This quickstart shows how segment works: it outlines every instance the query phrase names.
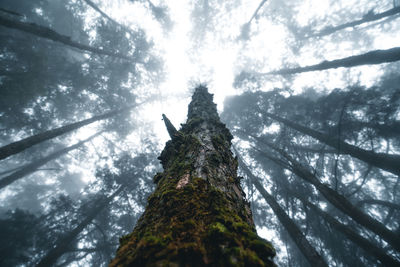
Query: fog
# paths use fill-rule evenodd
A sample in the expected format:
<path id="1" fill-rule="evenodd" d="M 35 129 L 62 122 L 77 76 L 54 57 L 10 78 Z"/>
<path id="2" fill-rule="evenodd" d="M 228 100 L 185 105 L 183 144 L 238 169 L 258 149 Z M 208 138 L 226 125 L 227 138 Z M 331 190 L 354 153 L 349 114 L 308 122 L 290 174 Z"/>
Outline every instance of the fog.
<path id="1" fill-rule="evenodd" d="M 123 0 L 114 1 L 90 0 L 0 0 L 0 266 L 35 266 L 62 244 L 61 253 L 57 255 L 54 266 L 106 266 L 115 255 L 121 237 L 131 232 L 146 206 L 148 196 L 155 188 L 153 176 L 163 169 L 157 158 L 170 138 L 161 117 L 165 113 L 177 130 L 186 120 L 188 106 L 195 87 L 204 84 L 212 94 L 221 118 L 234 136 L 232 150 L 238 157 L 242 186 L 250 203 L 258 234 L 273 243 L 277 253 L 275 261 L 278 266 L 308 266 L 313 265 L 295 238 L 304 238 L 329 266 L 387 266 L 400 263 L 400 202 L 399 198 L 400 152 L 400 47 L 400 1 L 332 0 L 189 1 Z"/>

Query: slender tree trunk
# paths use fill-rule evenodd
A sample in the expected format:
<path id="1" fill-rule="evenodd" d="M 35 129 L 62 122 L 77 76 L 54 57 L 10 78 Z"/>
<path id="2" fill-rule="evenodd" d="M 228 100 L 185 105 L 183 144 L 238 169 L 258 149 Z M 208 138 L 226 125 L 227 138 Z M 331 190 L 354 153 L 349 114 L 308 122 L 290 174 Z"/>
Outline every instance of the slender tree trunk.
<path id="1" fill-rule="evenodd" d="M 365 150 L 349 144 L 338 139 L 309 128 L 270 113 L 263 113 L 267 116 L 286 125 L 287 126 L 312 137 L 323 143 L 324 143 L 340 151 L 367 163 L 399 176 L 400 174 L 400 155 L 395 155 L 380 153 L 376 153 L 372 151 Z"/>
<path id="2" fill-rule="evenodd" d="M 22 15 L 16 12 L 2 8 L 0 8 L 0 12 L 1 11 L 14 16 L 23 17 Z"/>
<path id="3" fill-rule="evenodd" d="M 386 254 L 384 250 L 360 235 L 348 226 L 340 222 L 326 212 L 322 210 L 315 205 L 305 200 L 305 198 L 296 192 L 290 191 L 294 196 L 300 200 L 307 206 L 320 216 L 326 221 L 335 229 L 343 234 L 350 240 L 355 244 L 360 247 L 364 250 L 369 254 L 373 256 L 386 266 L 400 266 L 400 262 L 396 260 L 390 256 Z"/>
<path id="4" fill-rule="evenodd" d="M 377 134 L 378 135 L 382 137 L 393 138 L 397 138 L 400 134 L 400 121 L 395 121 L 388 123 L 382 124 L 374 122 L 364 122 L 356 120 L 349 120 L 341 124 L 341 127 L 347 132 L 352 132 L 359 131 L 366 128 L 374 130 Z M 337 127 L 333 126 L 332 129 L 337 129 Z"/>
<path id="5" fill-rule="evenodd" d="M 37 267 L 43 267 L 54 266 L 59 258 L 66 252 L 70 251 L 70 245 L 76 238 L 95 218 L 105 207 L 107 207 L 114 198 L 116 196 L 122 191 L 124 187 L 120 185 L 120 188 L 115 191 L 112 195 L 108 197 L 102 202 L 95 207 L 81 223 L 59 240 L 58 240 L 56 245 L 44 256 L 36 266 Z"/>
<path id="6" fill-rule="evenodd" d="M 311 146 L 312 147 L 306 146 L 291 144 L 290 147 L 295 149 L 298 151 L 314 153 L 333 154 L 346 154 L 341 151 L 339 151 L 336 149 L 326 149 L 325 147 Z M 234 131 L 240 136 L 240 138 L 248 140 L 253 141 L 250 137 L 251 137 L 255 140 L 262 143 L 264 141 L 261 141 L 259 137 L 248 132 L 239 129 Z"/>
<path id="7" fill-rule="evenodd" d="M 351 27 L 354 27 L 365 23 L 374 21 L 379 20 L 383 18 L 398 14 L 400 13 L 400 7 L 395 7 L 391 9 L 381 13 L 373 14 L 368 14 L 364 15 L 362 19 L 357 20 L 332 27 L 327 27 L 315 34 L 313 34 L 307 37 L 320 37 L 328 35 L 340 30 Z"/>
<path id="8" fill-rule="evenodd" d="M 357 201 L 357 206 L 360 206 L 365 204 L 369 204 L 385 206 L 392 209 L 400 210 L 400 205 L 398 204 L 392 203 L 387 201 L 375 199 L 365 199 L 358 202 Z"/>
<path id="9" fill-rule="evenodd" d="M 369 65 L 387 63 L 394 62 L 400 60 L 400 47 L 395 47 L 390 49 L 384 50 L 376 50 L 372 51 L 362 54 L 334 60 L 330 61 L 324 61 L 318 64 L 303 67 L 287 68 L 269 72 L 265 73 L 259 73 L 259 75 L 280 75 L 293 74 L 314 71 L 319 71 L 329 69 L 333 69 L 343 67 L 349 68 L 350 67 L 365 65 Z"/>
<path id="10" fill-rule="evenodd" d="M 257 15 L 259 11 L 267 1 L 268 0 L 261 0 L 261 1 L 257 8 L 250 19 L 247 23 L 248 24 L 250 24 L 252 21 Z"/>
<path id="11" fill-rule="evenodd" d="M 292 220 L 285 212 L 275 200 L 273 196 L 268 193 L 259 181 L 259 178 L 254 176 L 247 166 L 240 157 L 238 157 L 240 166 L 257 189 L 264 198 L 268 204 L 272 209 L 279 220 L 289 234 L 291 238 L 297 246 L 300 251 L 310 264 L 310 266 L 328 266 L 324 259 L 319 254 L 309 242 L 297 226 Z M 236 154 L 238 154 L 235 149 Z"/>
<path id="12" fill-rule="evenodd" d="M 350 217 L 356 222 L 380 236 L 396 250 L 400 252 L 400 236 L 387 228 L 380 222 L 363 212 L 355 206 L 345 197 L 329 187 L 325 184 L 321 183 L 315 175 L 291 157 L 284 151 L 271 144 L 268 144 L 271 148 L 279 152 L 288 162 L 288 164 L 283 164 L 282 161 L 275 158 L 261 151 L 258 151 L 264 156 L 276 163 L 282 167 L 291 171 L 299 177 L 310 183 L 335 207 Z"/>
<path id="13" fill-rule="evenodd" d="M 49 155 L 42 158 L 24 166 L 20 169 L 9 175 L 5 177 L 0 180 L 0 189 L 1 189 L 22 178 L 25 176 L 34 172 L 40 167 L 44 165 L 48 162 L 55 159 L 79 147 L 83 144 L 87 142 L 100 134 L 101 132 L 95 134 L 88 138 L 73 145 L 59 150 L 50 154 Z"/>
<path id="14" fill-rule="evenodd" d="M 259 11 L 267 1 L 268 0 L 261 0 L 261 1 L 257 8 L 249 20 L 249 21 L 242 25 L 241 30 L 241 34 L 238 38 L 245 40 L 251 39 L 250 38 L 249 34 L 251 23 L 253 20 L 257 15 Z"/>
<path id="15" fill-rule="evenodd" d="M 126 32 L 132 35 L 134 35 L 134 34 L 131 29 L 130 29 L 126 26 L 121 24 L 109 16 L 98 7 L 93 1 L 89 0 L 82 0 L 85 2 L 96 11 L 103 17 L 108 20 L 112 22 L 113 24 L 122 29 Z"/>
<path id="16" fill-rule="evenodd" d="M 134 105 L 99 115 L 77 122 L 60 127 L 37 134 L 18 141 L 11 143 L 0 148 L 0 160 L 23 151 L 24 150 L 42 142 L 43 142 L 64 134 L 80 128 L 91 123 L 109 118 L 138 106 L 139 105 Z"/>
<path id="17" fill-rule="evenodd" d="M 212 101 L 212 97 L 204 86 L 199 86 L 195 91 L 190 104 L 187 121 L 166 145 L 159 158 L 165 170 L 154 177 L 157 187 L 154 193 L 149 197 L 146 209 L 132 233 L 120 239 L 120 245 L 115 258 L 109 266 L 273 266 L 272 258 L 275 253 L 271 244 L 257 236 L 249 204 L 245 199 L 237 174 L 237 163 L 230 150 L 232 136 L 224 124 L 220 122 L 215 105 Z"/>
<path id="18" fill-rule="evenodd" d="M 103 49 L 96 48 L 91 46 L 78 43 L 79 42 L 72 41 L 70 37 L 58 33 L 50 28 L 35 24 L 36 23 L 30 23 L 13 20 L 0 16 L 0 25 L 6 27 L 10 28 L 15 29 L 47 39 L 57 42 L 62 43 L 68 46 L 73 47 L 85 51 L 101 55 L 105 55 L 123 59 L 128 60 L 132 60 L 132 59 L 124 55 L 118 53 L 107 51 Z"/>
<path id="19" fill-rule="evenodd" d="M 24 166 L 20 166 L 10 169 L 0 172 L 0 176 L 5 175 L 9 173 L 15 172 L 17 170 L 22 168 Z"/>

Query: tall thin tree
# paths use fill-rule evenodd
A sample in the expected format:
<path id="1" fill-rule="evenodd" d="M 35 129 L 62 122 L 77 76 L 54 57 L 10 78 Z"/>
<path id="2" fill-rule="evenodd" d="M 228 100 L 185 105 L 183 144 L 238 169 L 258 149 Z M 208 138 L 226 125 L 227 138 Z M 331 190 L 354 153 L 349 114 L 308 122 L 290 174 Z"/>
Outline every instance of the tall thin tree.
<path id="1" fill-rule="evenodd" d="M 380 153 L 369 151 L 347 143 L 341 140 L 337 137 L 328 135 L 304 126 L 286 119 L 274 114 L 270 113 L 263 113 L 268 117 L 282 123 L 287 126 L 296 130 L 302 133 L 310 136 L 318 140 L 323 143 L 328 145 L 338 150 L 342 153 L 345 153 L 374 166 L 397 175 L 400 175 L 400 155 Z"/>
<path id="2" fill-rule="evenodd" d="M 110 118 L 117 115 L 129 110 L 140 105 L 139 103 L 134 105 L 112 111 L 99 115 L 94 116 L 88 119 L 83 120 L 50 130 L 31 136 L 15 142 L 11 143 L 0 148 L 0 160 L 4 159 L 10 156 L 18 153 L 35 145 L 72 131 L 95 122 Z"/>
<path id="3" fill-rule="evenodd" d="M 110 203 L 124 188 L 124 186 L 120 186 L 113 194 L 96 204 L 94 208 L 90 212 L 85 219 L 78 224 L 74 229 L 64 235 L 51 250 L 46 253 L 46 254 L 39 262 L 36 266 L 41 267 L 54 266 L 59 258 L 70 249 L 71 244 L 76 238 L 96 217 L 103 209 L 107 207 Z"/>
<path id="4" fill-rule="evenodd" d="M 131 60 L 133 59 L 126 56 L 116 52 L 112 52 L 102 49 L 83 44 L 77 42 L 72 40 L 69 36 L 63 35 L 47 27 L 39 25 L 32 23 L 24 22 L 0 16 L 0 26 L 18 30 L 43 38 L 64 44 L 71 47 L 77 48 L 77 49 L 101 55 L 105 55 L 123 59 L 127 60 Z"/>
<path id="5" fill-rule="evenodd" d="M 278 70 L 268 72 L 264 73 L 255 73 L 258 75 L 282 75 L 302 73 L 305 72 L 318 71 L 343 67 L 349 68 L 350 67 L 387 63 L 398 61 L 400 60 L 400 47 L 389 48 L 391 49 L 381 50 L 374 50 L 366 53 L 333 60 L 329 61 L 325 60 L 318 64 L 302 67 L 286 68 Z"/>
<path id="6" fill-rule="evenodd" d="M 289 234 L 292 239 L 298 248 L 310 264 L 312 266 L 329 266 L 322 257 L 309 242 L 299 228 L 280 206 L 272 195 L 267 192 L 263 186 L 259 181 L 259 178 L 254 175 L 250 170 L 247 165 L 239 155 L 238 157 L 239 165 L 246 175 L 251 181 L 257 189 L 274 212 L 278 219 Z M 237 155 L 238 155 L 236 148 L 235 150 Z"/>
<path id="7" fill-rule="evenodd" d="M 260 150 L 257 151 L 261 154 L 278 165 L 290 171 L 311 184 L 335 207 L 350 217 L 356 222 L 375 233 L 391 245 L 395 250 L 400 251 L 400 236 L 393 231 L 389 230 L 384 224 L 373 218 L 362 211 L 354 205 L 345 197 L 327 185 L 319 181 L 315 174 L 306 167 L 297 161 L 282 149 L 270 143 L 263 142 L 279 153 L 284 159 L 284 160 L 274 157 Z"/>
<path id="8" fill-rule="evenodd" d="M 75 144 L 56 151 L 46 156 L 24 166 L 13 173 L 5 177 L 0 180 L 0 189 L 2 189 L 14 182 L 36 171 L 40 167 L 44 165 L 50 161 L 56 159 L 61 156 L 73 150 L 78 148 L 85 143 L 91 140 L 104 131 L 100 131 L 102 132 L 97 133 L 86 139 Z"/>

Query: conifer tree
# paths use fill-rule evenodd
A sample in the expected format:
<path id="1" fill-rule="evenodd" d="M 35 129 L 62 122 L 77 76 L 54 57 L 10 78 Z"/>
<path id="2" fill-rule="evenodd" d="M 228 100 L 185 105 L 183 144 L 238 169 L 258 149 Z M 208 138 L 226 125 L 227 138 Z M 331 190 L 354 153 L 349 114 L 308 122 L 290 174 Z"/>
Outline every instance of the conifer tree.
<path id="1" fill-rule="evenodd" d="M 178 132 L 171 135 L 172 140 L 168 141 L 160 157 L 165 172 L 156 174 L 153 181 L 158 184 L 155 192 L 149 197 L 147 207 L 132 233 L 120 239 L 120 246 L 115 257 L 109 266 L 275 266 L 272 260 L 275 251 L 271 244 L 257 236 L 249 204 L 246 200 L 237 175 L 238 160 L 234 158 L 230 149 L 232 136 L 227 128 L 220 121 L 212 96 L 203 85 L 195 89 L 189 108 L 187 121 Z"/>

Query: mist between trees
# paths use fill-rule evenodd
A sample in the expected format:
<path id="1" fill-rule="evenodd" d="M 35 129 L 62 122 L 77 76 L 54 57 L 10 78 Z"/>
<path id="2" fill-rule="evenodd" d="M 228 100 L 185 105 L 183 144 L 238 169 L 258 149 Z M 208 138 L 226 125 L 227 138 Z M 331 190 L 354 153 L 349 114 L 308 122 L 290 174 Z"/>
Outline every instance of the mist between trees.
<path id="1" fill-rule="evenodd" d="M 399 1 L 300 1 L 216 1 L 200 0 L 176 3 L 165 1 L 135 0 L 111 1 L 91 0 L 21 1 L 3 0 L 0 7 L 0 266 L 275 266 L 400 266 L 400 94 Z"/>

